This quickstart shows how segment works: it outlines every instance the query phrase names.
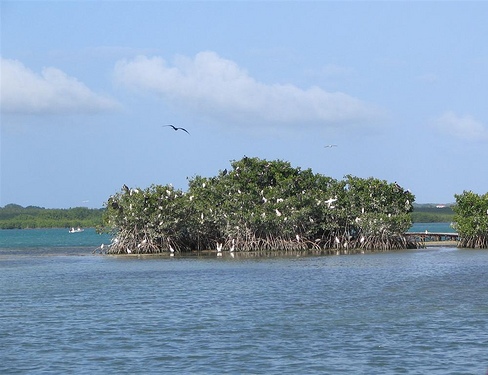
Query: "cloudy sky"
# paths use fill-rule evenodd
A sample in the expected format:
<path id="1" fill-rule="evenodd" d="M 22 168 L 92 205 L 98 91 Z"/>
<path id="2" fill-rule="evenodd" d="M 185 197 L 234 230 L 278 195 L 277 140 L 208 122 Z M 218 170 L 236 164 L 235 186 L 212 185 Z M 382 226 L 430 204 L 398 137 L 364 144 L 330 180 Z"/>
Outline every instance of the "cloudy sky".
<path id="1" fill-rule="evenodd" d="M 349 174 L 395 181 L 415 194 L 417 203 L 448 203 L 465 190 L 486 194 L 488 185 L 488 2 L 352 2 L 202 1 L 196 2 L 130 1 L 1 1 L 1 170 L 0 207 L 10 203 L 56 208 L 83 206 L 98 208 L 125 183 L 132 188 L 171 183 L 185 191 L 189 177 L 214 175 L 245 155 L 289 161 L 293 165 L 339 179 Z M 167 123 L 186 128 L 190 134 L 163 126 Z"/>

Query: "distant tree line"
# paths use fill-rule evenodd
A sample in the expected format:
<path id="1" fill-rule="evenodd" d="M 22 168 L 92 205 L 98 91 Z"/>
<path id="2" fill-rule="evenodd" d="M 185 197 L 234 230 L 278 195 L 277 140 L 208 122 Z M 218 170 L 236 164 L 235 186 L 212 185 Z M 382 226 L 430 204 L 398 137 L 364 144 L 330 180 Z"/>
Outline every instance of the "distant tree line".
<path id="1" fill-rule="evenodd" d="M 23 207 L 16 204 L 9 204 L 0 208 L 0 229 L 15 229 L 38 228 L 71 227 L 96 227 L 102 225 L 102 218 L 104 209 L 91 209 L 84 207 L 78 207 L 66 209 L 49 209 L 33 206 Z"/>
<path id="2" fill-rule="evenodd" d="M 375 249 L 388 250 L 410 247 L 404 235 L 412 224 L 410 214 L 413 208 L 414 195 L 397 184 L 373 178 L 364 179 L 348 175 L 342 181 L 314 173 L 309 169 L 294 168 L 287 162 L 279 160 L 273 161 L 245 157 L 241 160 L 231 162 L 232 169 L 220 171 L 217 176 L 208 178 L 197 176 L 189 180 L 188 190 L 184 192 L 169 185 L 153 185 L 147 189 L 125 187 L 108 199 L 104 216 L 104 226 L 115 235 L 108 253 L 139 253 L 182 252 L 194 250 L 221 249 L 232 251 L 274 250 L 303 250 L 308 249 L 342 251 L 353 249 Z"/>
<path id="3" fill-rule="evenodd" d="M 463 193 L 455 196 L 456 200 L 456 204 L 453 209 L 455 213 L 454 220 L 454 227 L 460 236 L 459 247 L 470 248 L 488 248 L 488 193 L 481 195 L 476 194 L 470 191 L 464 191 Z"/>
<path id="4" fill-rule="evenodd" d="M 415 204 L 411 214 L 413 223 L 423 223 L 446 222 L 453 222 L 454 216 L 454 212 L 451 206 L 447 206 L 439 207 L 435 205 L 431 204 Z"/>

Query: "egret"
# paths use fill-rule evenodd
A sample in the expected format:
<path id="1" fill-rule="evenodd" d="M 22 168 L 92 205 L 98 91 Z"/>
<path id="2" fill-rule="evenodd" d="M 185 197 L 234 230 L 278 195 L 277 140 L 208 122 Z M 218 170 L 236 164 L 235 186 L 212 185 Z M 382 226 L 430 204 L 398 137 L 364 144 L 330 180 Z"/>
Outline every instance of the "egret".
<path id="1" fill-rule="evenodd" d="M 235 248 L 235 239 L 232 239 L 232 244 L 230 248 L 230 251 L 231 253 L 234 252 Z"/>
<path id="2" fill-rule="evenodd" d="M 281 216 L 283 214 L 277 209 L 275 209 L 276 214 L 277 216 Z"/>
<path id="3" fill-rule="evenodd" d="M 326 203 L 328 206 L 328 208 L 334 208 L 334 206 L 331 206 L 333 202 L 334 203 L 336 200 L 337 202 L 337 198 L 330 198 L 326 201 L 323 202 Z"/>
<path id="4" fill-rule="evenodd" d="M 184 131 L 189 134 L 190 134 L 186 129 L 181 127 L 177 127 L 171 124 L 167 124 L 169 125 L 163 125 L 166 127 L 170 127 L 174 129 L 176 131 L 180 130 Z"/>
<path id="5" fill-rule="evenodd" d="M 217 243 L 217 256 L 222 256 L 222 248 L 223 244 L 221 243 Z"/>

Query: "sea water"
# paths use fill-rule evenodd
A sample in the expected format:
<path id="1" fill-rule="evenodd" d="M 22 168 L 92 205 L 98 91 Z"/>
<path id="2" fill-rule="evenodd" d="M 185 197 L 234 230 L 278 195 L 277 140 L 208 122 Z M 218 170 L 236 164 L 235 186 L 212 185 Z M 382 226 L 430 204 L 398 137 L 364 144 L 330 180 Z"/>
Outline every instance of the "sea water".
<path id="1" fill-rule="evenodd" d="M 239 255 L 171 257 L 103 256 L 91 251 L 108 239 L 87 231 L 76 234 L 40 230 L 12 232 L 0 231 L 0 374 L 175 374 L 443 374 L 486 374 L 488 367 L 488 251 L 442 248 L 337 256 L 268 256 L 244 257 Z M 9 246 L 4 239 L 16 237 L 17 245 Z M 32 240 L 33 232 L 39 235 L 39 246 Z M 44 236 L 52 236 L 52 247 Z M 81 236 L 93 236 L 89 242 Z"/>

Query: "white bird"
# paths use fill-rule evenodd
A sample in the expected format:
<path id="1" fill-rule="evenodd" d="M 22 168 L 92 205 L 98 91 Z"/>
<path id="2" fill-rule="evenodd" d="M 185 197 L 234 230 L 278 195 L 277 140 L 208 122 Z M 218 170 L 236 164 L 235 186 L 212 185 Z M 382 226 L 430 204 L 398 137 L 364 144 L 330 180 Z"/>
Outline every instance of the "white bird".
<path id="1" fill-rule="evenodd" d="M 331 206 L 333 202 L 334 203 L 336 200 L 337 202 L 337 198 L 329 198 L 328 200 L 323 203 L 326 203 L 327 204 L 329 208 L 334 208 L 334 206 Z"/>
<path id="2" fill-rule="evenodd" d="M 232 244 L 230 248 L 230 252 L 234 252 L 235 248 L 235 239 L 232 239 Z"/>
<path id="3" fill-rule="evenodd" d="M 283 214 L 277 209 L 275 209 L 276 214 L 277 216 L 281 216 Z"/>
<path id="4" fill-rule="evenodd" d="M 223 244 L 221 243 L 217 243 L 217 252 L 220 253 L 221 253 Z"/>
<path id="5" fill-rule="evenodd" d="M 335 144 L 328 144 L 330 145 L 326 145 L 323 147 L 328 148 L 337 147 L 337 145 Z"/>
<path id="6" fill-rule="evenodd" d="M 298 243 L 300 241 L 300 237 L 299 234 L 296 234 L 296 239 Z"/>
<path id="7" fill-rule="evenodd" d="M 130 254 L 133 252 L 128 248 L 127 249 L 127 253 Z"/>

